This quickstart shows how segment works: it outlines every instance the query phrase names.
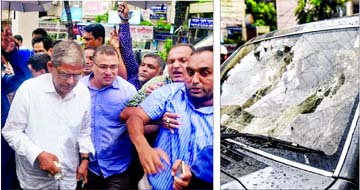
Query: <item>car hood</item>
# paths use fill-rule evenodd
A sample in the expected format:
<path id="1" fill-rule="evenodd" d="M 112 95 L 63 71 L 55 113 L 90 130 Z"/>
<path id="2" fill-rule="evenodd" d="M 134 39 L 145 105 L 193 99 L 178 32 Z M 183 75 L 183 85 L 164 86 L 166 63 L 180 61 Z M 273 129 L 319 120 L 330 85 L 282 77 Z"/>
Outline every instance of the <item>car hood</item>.
<path id="1" fill-rule="evenodd" d="M 333 183 L 335 179 L 331 177 L 318 174 L 307 171 L 277 162 L 249 152 L 247 151 L 241 150 L 241 152 L 231 153 L 223 153 L 221 157 L 221 189 L 294 189 L 324 189 Z M 239 180 L 240 182 L 236 181 L 233 177 Z M 241 182 L 245 187 L 245 188 L 239 183 Z"/>

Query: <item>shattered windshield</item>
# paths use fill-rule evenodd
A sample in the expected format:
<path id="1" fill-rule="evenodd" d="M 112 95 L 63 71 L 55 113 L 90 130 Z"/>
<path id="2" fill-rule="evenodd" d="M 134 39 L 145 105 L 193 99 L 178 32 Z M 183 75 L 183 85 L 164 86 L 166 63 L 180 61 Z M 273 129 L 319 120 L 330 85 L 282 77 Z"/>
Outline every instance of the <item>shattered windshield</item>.
<path id="1" fill-rule="evenodd" d="M 286 141 L 295 143 L 308 148 L 321 151 L 330 156 L 334 155 L 338 158 L 342 149 L 344 139 L 351 124 L 358 103 L 359 89 L 359 27 L 326 30 L 264 40 L 244 47 L 246 51 L 237 51 L 243 54 L 236 63 L 228 64 L 221 76 L 221 124 L 238 132 L 269 136 Z"/>

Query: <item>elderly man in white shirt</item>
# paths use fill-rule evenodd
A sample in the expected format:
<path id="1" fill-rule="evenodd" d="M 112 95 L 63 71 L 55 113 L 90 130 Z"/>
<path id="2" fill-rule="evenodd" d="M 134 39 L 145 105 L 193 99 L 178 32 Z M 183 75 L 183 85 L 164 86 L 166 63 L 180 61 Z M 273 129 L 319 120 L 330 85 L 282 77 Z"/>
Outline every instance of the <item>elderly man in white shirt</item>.
<path id="1" fill-rule="evenodd" d="M 90 124 L 91 119 L 90 114 L 91 101 L 89 92 L 86 86 L 79 82 L 85 62 L 83 50 L 76 42 L 70 41 L 63 41 L 56 45 L 53 50 L 52 59 L 47 65 L 50 73 L 25 81 L 18 90 L 12 103 L 5 127 L 2 131 L 3 135 L 10 145 L 16 152 L 16 171 L 22 189 L 75 189 L 77 181 L 81 178 L 87 183 L 88 160 L 90 152 L 94 153 L 94 148 L 90 136 L 91 131 Z M 79 166 L 79 152 L 82 158 Z"/>

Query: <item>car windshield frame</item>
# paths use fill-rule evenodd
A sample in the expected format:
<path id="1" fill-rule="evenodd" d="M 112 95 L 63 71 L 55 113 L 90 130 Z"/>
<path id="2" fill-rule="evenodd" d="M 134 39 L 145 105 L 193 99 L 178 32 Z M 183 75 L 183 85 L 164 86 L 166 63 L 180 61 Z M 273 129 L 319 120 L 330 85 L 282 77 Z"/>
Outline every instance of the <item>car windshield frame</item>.
<path id="1" fill-rule="evenodd" d="M 286 62 L 286 55 L 291 62 L 294 58 L 292 54 L 299 53 L 292 49 L 298 42 L 298 40 L 302 40 L 302 43 L 306 43 L 307 38 L 303 36 L 311 35 L 315 36 L 308 39 L 316 40 L 319 36 L 323 36 L 327 34 L 336 33 L 339 35 L 339 31 L 344 36 L 348 32 L 353 31 L 354 35 L 349 38 L 353 39 L 355 37 L 359 38 L 359 27 L 355 25 L 351 25 L 347 26 L 340 26 L 320 28 L 312 30 L 306 29 L 306 26 L 298 26 L 302 31 L 295 31 L 288 33 L 269 34 L 253 40 L 247 43 L 234 52 L 225 63 L 221 66 L 221 112 L 222 132 L 229 134 L 238 132 L 241 133 L 250 133 L 251 130 L 243 131 L 242 130 L 236 131 L 236 127 L 232 126 L 234 122 L 227 122 L 230 118 L 238 117 L 238 122 L 246 123 L 249 119 L 252 120 L 252 113 L 250 107 L 246 107 L 246 101 L 252 98 L 252 102 L 247 104 L 252 105 L 268 94 L 269 88 L 258 88 L 258 91 L 254 90 L 248 95 L 249 99 L 245 99 L 234 104 L 230 105 L 227 103 L 235 100 L 224 97 L 224 93 L 234 95 L 234 89 L 239 89 L 231 86 L 224 90 L 224 84 L 229 81 L 229 76 L 235 75 L 233 69 L 242 63 L 249 63 L 249 61 L 265 59 L 272 59 L 266 57 L 266 53 L 264 49 L 271 48 L 276 50 L 274 54 L 282 55 L 284 59 L 280 61 Z M 358 98 L 353 101 L 353 105 L 347 105 L 352 109 L 346 113 L 351 112 L 348 123 L 342 127 L 342 132 L 337 143 L 338 148 L 328 149 L 325 150 L 326 154 L 320 156 L 314 154 L 312 163 L 317 159 L 321 159 L 323 164 L 317 165 L 307 163 L 306 159 L 312 156 L 313 153 L 300 152 L 294 157 L 299 157 L 301 155 L 306 156 L 305 161 L 302 161 L 284 156 L 272 149 L 277 147 L 263 147 L 255 145 L 245 138 L 237 137 L 231 139 L 251 146 L 266 152 L 303 164 L 323 170 L 333 172 L 336 168 L 342 154 L 345 143 L 349 134 L 351 124 L 355 116 L 355 111 L 359 104 L 359 93 L 358 90 L 354 96 Z M 317 104 L 314 109 L 303 110 L 300 114 L 314 113 L 315 109 L 320 105 L 322 100 L 318 102 L 314 101 L 314 104 Z M 330 87 L 326 89 L 320 89 L 323 91 L 314 93 L 322 93 L 323 97 Z M 276 47 L 277 44 L 281 44 L 285 41 L 290 45 L 280 46 Z M 275 138 L 278 138 L 265 133 L 258 133 L 254 132 L 253 134 L 268 135 Z M 359 47 L 348 47 L 349 49 L 353 48 L 353 51 L 357 51 Z M 252 60 L 246 58 L 250 53 Z M 288 69 L 289 63 L 282 69 Z M 319 147 L 307 147 L 315 150 Z M 322 42 L 326 45 L 325 36 Z M 289 42 L 292 38 L 295 42 Z M 355 59 L 359 57 L 359 55 L 355 55 Z M 293 154 L 294 151 L 290 151 L 289 154 Z M 282 140 L 287 140 L 289 139 L 279 138 Z M 255 97 L 260 93 L 261 96 Z M 298 142 L 295 143 L 305 146 Z M 229 105 L 223 105 L 224 102 Z M 337 79 L 341 79 L 341 75 Z M 244 86 L 249 85 L 250 84 L 244 84 Z M 233 114 L 229 113 L 236 113 L 239 115 Z M 328 165 L 323 163 L 331 163 Z M 323 151 L 320 146 L 320 151 Z M 293 142 L 291 140 L 287 142 Z M 340 40 L 339 38 L 335 40 Z M 346 61 L 351 61 L 351 59 Z"/>

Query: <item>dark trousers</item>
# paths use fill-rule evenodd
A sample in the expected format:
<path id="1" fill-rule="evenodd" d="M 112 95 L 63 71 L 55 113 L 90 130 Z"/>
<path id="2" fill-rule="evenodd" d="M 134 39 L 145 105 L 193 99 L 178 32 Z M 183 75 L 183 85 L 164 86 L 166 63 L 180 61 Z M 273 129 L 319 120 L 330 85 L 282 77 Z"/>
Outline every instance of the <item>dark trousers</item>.
<path id="1" fill-rule="evenodd" d="M 16 171 L 15 154 L 14 150 L 10 147 L 1 134 L 1 187 L 0 189 L 7 190 L 19 189 L 20 187 L 19 182 L 17 178 Z"/>
<path id="2" fill-rule="evenodd" d="M 103 176 L 99 176 L 93 173 L 89 170 L 88 173 L 88 182 L 85 186 L 84 189 L 92 190 L 93 189 L 106 189 L 110 190 L 123 189 L 130 189 L 130 180 L 129 169 L 124 172 L 120 174 L 116 174 L 105 178 Z"/>

